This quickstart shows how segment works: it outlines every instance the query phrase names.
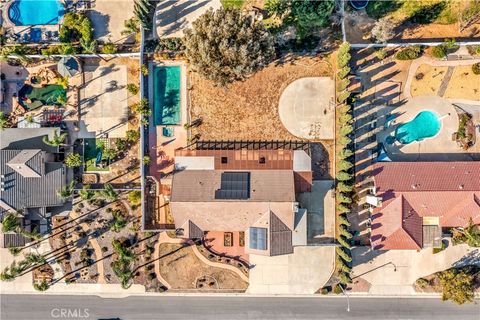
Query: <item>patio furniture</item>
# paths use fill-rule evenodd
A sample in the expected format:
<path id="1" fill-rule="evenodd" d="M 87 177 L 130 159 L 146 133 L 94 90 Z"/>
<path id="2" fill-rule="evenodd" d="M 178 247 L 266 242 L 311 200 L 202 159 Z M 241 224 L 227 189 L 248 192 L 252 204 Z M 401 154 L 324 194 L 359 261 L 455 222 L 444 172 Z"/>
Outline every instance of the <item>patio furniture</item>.
<path id="1" fill-rule="evenodd" d="M 172 128 L 164 127 L 162 130 L 162 132 L 163 136 L 168 137 L 172 137 L 174 134 L 174 129 Z"/>
<path id="2" fill-rule="evenodd" d="M 227 247 L 232 247 L 233 245 L 233 233 L 231 232 L 224 232 L 224 246 Z"/>

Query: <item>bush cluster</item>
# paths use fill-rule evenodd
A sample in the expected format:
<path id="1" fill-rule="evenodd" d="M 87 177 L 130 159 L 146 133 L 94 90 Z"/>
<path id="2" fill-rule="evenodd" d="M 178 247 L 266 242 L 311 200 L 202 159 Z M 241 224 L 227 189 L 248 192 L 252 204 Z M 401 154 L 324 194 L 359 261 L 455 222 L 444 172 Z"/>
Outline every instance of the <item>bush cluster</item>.
<path id="1" fill-rule="evenodd" d="M 422 50 L 421 46 L 415 45 L 414 46 L 410 46 L 403 49 L 399 51 L 395 54 L 395 58 L 398 60 L 411 60 L 416 59 L 422 54 Z"/>
<path id="2" fill-rule="evenodd" d="M 352 203 L 353 181 L 354 176 L 351 172 L 354 165 L 351 161 L 353 156 L 353 152 L 350 145 L 352 141 L 351 135 L 354 129 L 352 125 L 353 118 L 351 113 L 352 109 L 350 103 L 350 92 L 347 90 L 350 83 L 348 76 L 350 69 L 349 65 L 351 57 L 349 51 L 351 46 L 347 43 L 343 43 L 339 48 L 337 58 L 337 103 L 338 101 L 337 111 L 339 114 L 339 126 L 338 130 L 339 138 L 337 142 L 343 146 L 338 153 L 337 169 L 336 178 L 337 182 L 336 193 L 337 207 L 339 227 L 339 235 L 337 240 L 341 247 L 337 247 L 336 252 L 337 256 L 336 261 L 339 283 L 334 288 L 334 293 L 342 293 L 340 285 L 345 286 L 351 282 L 350 271 L 351 273 L 351 239 L 353 236 L 349 230 L 350 224 L 347 217 Z"/>

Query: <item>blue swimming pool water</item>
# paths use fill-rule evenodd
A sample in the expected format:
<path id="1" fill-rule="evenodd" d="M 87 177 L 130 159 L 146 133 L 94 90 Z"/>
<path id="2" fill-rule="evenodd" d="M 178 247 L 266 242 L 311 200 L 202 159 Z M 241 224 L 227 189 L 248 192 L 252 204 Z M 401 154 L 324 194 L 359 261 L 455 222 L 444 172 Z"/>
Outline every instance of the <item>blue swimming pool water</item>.
<path id="1" fill-rule="evenodd" d="M 180 66 L 155 66 L 153 74 L 154 96 L 154 111 L 153 116 L 155 125 L 176 125 L 180 124 L 180 87 L 181 83 L 180 78 Z"/>
<path id="2" fill-rule="evenodd" d="M 17 26 L 42 25 L 49 25 L 58 24 L 65 12 L 65 8 L 61 1 L 57 0 L 14 0 L 8 10 L 9 19 Z"/>
<path id="3" fill-rule="evenodd" d="M 352 7 L 358 10 L 365 9 L 367 7 L 369 0 L 350 0 L 350 3 Z"/>
<path id="4" fill-rule="evenodd" d="M 399 126 L 395 131 L 395 140 L 396 140 L 403 144 L 408 144 L 413 142 L 418 141 L 435 136 L 439 132 L 441 127 L 441 123 L 436 113 L 429 111 L 422 111 L 416 115 L 414 119 L 410 121 Z"/>

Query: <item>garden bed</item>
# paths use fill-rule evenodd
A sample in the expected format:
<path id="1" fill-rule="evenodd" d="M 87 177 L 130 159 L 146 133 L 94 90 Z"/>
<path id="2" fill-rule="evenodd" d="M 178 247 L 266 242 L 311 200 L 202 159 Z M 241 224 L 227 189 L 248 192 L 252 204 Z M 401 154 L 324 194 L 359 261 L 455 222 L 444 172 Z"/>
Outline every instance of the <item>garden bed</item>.
<path id="1" fill-rule="evenodd" d="M 203 291 L 204 290 L 246 290 L 248 284 L 237 275 L 231 271 L 215 267 L 209 266 L 200 261 L 193 251 L 191 247 L 178 244 L 167 244 L 165 243 L 160 245 L 160 271 L 162 276 L 168 283 L 172 285 L 172 289 L 190 289 Z"/>

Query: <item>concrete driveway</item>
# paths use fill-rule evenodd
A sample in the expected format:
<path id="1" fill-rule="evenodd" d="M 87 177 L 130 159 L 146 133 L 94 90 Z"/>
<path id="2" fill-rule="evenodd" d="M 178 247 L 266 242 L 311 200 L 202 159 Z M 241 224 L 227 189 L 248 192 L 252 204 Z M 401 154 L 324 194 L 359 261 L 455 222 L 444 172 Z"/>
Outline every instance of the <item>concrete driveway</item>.
<path id="1" fill-rule="evenodd" d="M 472 263 L 480 265 L 480 250 L 477 248 L 472 248 L 465 245 L 461 245 L 453 246 L 450 244 L 445 250 L 434 255 L 431 248 L 425 249 L 418 252 L 414 250 L 371 251 L 368 247 L 359 247 L 353 249 L 353 259 L 354 263 L 352 277 L 355 281 L 355 277 L 361 277 L 367 281 L 372 285 L 368 293 L 373 294 L 400 295 L 415 293 L 412 286 L 417 279 L 449 268 L 453 266 L 460 266 Z"/>
<path id="2" fill-rule="evenodd" d="M 334 265 L 335 250 L 333 246 L 309 246 L 305 247 L 295 247 L 293 254 L 272 257 L 257 255 L 250 255 L 250 263 L 255 266 L 250 270 L 248 293 L 253 294 L 312 294 L 324 285 L 329 279 L 333 271 Z"/>
<path id="3" fill-rule="evenodd" d="M 134 1 L 118 0 L 96 0 L 95 5 L 92 9 L 87 11 L 87 14 L 93 23 L 94 31 L 94 38 L 102 42 L 110 42 L 129 43 L 134 41 L 133 37 L 120 34 L 124 29 L 124 22 L 134 16 L 133 12 L 134 6 Z"/>
<path id="4" fill-rule="evenodd" d="M 183 36 L 183 30 L 191 27 L 193 21 L 194 21 L 209 9 L 217 10 L 222 7 L 220 0 L 199 0 L 195 1 L 189 0 L 168 0 L 159 2 L 156 9 L 154 20 L 154 36 L 158 38 L 181 37 Z"/>

